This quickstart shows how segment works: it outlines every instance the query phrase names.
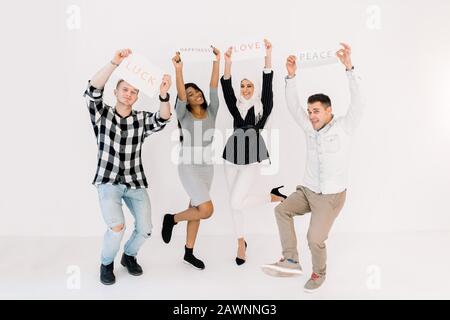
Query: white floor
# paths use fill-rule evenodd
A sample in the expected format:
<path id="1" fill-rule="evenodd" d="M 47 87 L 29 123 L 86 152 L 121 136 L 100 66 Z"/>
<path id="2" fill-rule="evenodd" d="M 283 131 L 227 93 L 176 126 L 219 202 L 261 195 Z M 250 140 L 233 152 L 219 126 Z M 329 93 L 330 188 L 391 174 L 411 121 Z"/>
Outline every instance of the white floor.
<path id="1" fill-rule="evenodd" d="M 302 288 L 311 271 L 309 251 L 304 238 L 298 239 L 305 276 L 293 278 L 276 278 L 268 276 L 261 271 L 260 265 L 274 261 L 280 257 L 280 246 L 277 236 L 248 236 L 248 262 L 239 268 L 234 264 L 235 242 L 231 237 L 199 237 L 195 253 L 206 262 L 206 271 L 197 271 L 182 263 L 183 247 L 183 238 L 175 237 L 170 245 L 165 245 L 159 237 L 152 238 L 146 243 L 139 256 L 139 262 L 145 270 L 142 277 L 132 277 L 119 265 L 119 256 L 116 261 L 116 285 L 108 287 L 101 285 L 98 280 L 98 260 L 101 238 L 0 238 L 0 299 L 214 299 L 389 299 L 450 299 L 450 232 L 430 233 L 378 234 L 334 234 L 328 241 L 329 264 L 328 279 L 320 292 L 313 295 L 303 293 Z"/>

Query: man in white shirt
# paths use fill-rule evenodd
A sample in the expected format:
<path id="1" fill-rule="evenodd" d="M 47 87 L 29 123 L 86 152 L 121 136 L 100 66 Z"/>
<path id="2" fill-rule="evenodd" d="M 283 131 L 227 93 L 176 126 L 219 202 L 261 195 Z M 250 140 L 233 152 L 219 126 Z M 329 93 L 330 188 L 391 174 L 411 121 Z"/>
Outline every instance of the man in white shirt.
<path id="1" fill-rule="evenodd" d="M 336 118 L 333 114 L 330 97 L 323 94 L 317 94 L 309 97 L 307 114 L 300 103 L 296 86 L 296 77 L 297 65 L 295 56 L 289 56 L 287 60 L 286 95 L 287 106 L 291 114 L 306 134 L 307 152 L 305 175 L 302 185 L 298 186 L 296 192 L 275 208 L 275 213 L 283 251 L 283 258 L 276 263 L 264 265 L 263 270 L 267 273 L 278 276 L 299 275 L 303 273 L 299 260 L 297 248 L 297 239 L 294 226 L 294 217 L 311 212 L 311 219 L 307 237 L 312 256 L 313 272 L 311 277 L 304 286 L 305 292 L 314 292 L 319 289 L 325 280 L 326 274 L 326 247 L 325 243 L 334 221 L 343 207 L 345 202 L 347 185 L 347 175 L 350 151 L 351 137 L 361 119 L 364 106 L 359 89 L 359 79 L 356 75 L 351 60 L 351 49 L 349 45 L 341 43 L 342 47 L 336 54 L 339 59 L 345 66 L 351 95 L 351 102 L 346 116 Z"/>

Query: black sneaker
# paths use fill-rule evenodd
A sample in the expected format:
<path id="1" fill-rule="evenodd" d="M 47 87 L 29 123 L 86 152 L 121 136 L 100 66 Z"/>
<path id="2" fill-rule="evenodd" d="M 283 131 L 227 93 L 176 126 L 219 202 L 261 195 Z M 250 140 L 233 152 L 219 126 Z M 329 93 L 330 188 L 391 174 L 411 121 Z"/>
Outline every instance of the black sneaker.
<path id="1" fill-rule="evenodd" d="M 184 263 L 188 264 L 199 270 L 201 270 L 205 269 L 205 264 L 200 260 L 196 258 L 193 254 L 193 249 L 190 249 L 186 247 L 185 248 Z"/>
<path id="2" fill-rule="evenodd" d="M 107 285 L 112 285 L 114 284 L 116 280 L 115 276 L 113 272 L 114 268 L 114 263 L 109 264 L 111 265 L 105 266 L 102 263 L 100 270 L 100 280 L 102 284 Z"/>
<path id="3" fill-rule="evenodd" d="M 170 214 L 166 214 L 164 217 L 163 221 L 162 232 L 162 236 L 163 240 L 165 243 L 169 243 L 171 239 L 172 235 L 173 227 L 178 223 L 175 223 L 174 219 L 174 215 Z"/>
<path id="4" fill-rule="evenodd" d="M 121 262 L 122 266 L 126 267 L 128 273 L 134 276 L 139 276 L 143 274 L 143 271 L 141 267 L 137 262 L 136 258 L 131 256 L 129 256 L 124 253 L 122 256 Z"/>

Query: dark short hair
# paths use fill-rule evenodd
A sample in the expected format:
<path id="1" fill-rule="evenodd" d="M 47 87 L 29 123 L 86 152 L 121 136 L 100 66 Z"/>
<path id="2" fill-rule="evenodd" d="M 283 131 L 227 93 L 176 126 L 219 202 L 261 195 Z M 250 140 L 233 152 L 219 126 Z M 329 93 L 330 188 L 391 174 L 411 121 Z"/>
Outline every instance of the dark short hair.
<path id="1" fill-rule="evenodd" d="M 323 94 L 317 94 L 310 96 L 308 99 L 308 104 L 312 104 L 318 102 L 322 103 L 326 108 L 331 107 L 331 100 L 327 95 Z"/>

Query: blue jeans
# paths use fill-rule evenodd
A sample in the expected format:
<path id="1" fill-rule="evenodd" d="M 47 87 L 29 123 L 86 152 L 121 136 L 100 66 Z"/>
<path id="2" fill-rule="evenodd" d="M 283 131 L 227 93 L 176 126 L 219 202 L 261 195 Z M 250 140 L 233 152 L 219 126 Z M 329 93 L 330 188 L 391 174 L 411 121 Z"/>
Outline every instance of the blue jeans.
<path id="1" fill-rule="evenodd" d="M 125 255 L 136 257 L 139 250 L 147 238 L 150 237 L 152 229 L 150 200 L 148 195 L 146 189 L 130 189 L 123 185 L 102 184 L 97 186 L 102 214 L 105 222 L 108 228 L 104 236 L 103 247 L 101 257 L 101 263 L 106 266 L 113 262 L 120 248 L 120 245 L 125 231 L 125 220 L 122 208 L 122 198 L 129 209 L 135 220 L 135 228 L 130 238 L 124 248 Z M 117 233 L 111 229 L 124 225 L 124 229 Z"/>

